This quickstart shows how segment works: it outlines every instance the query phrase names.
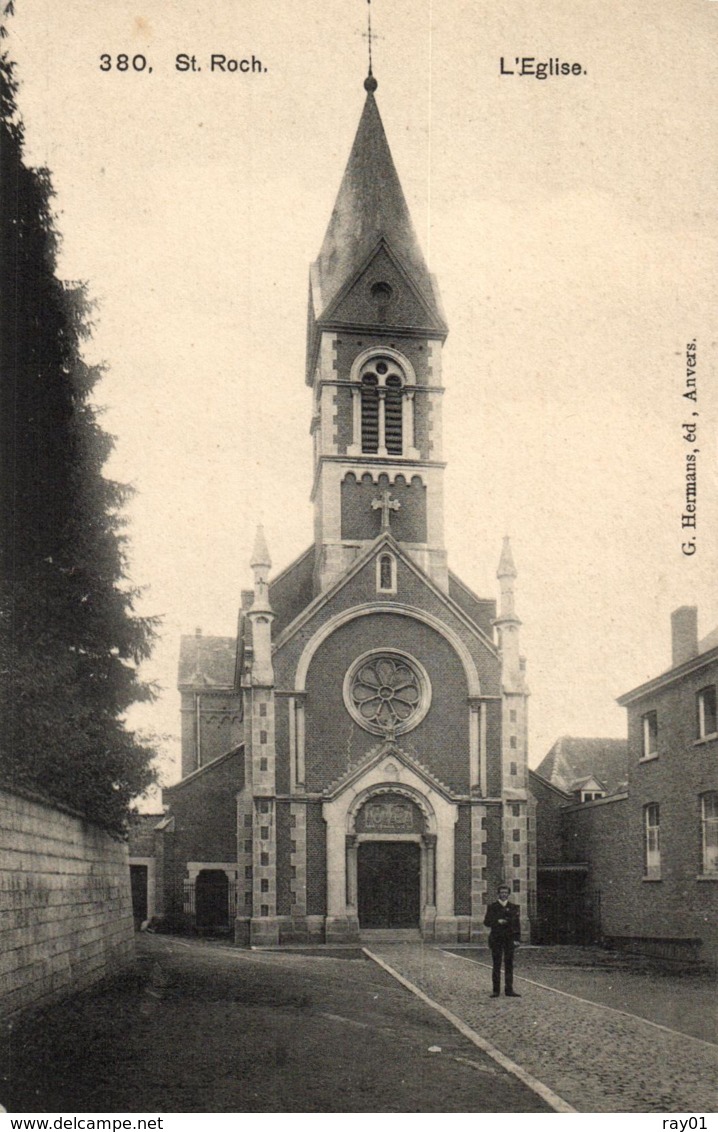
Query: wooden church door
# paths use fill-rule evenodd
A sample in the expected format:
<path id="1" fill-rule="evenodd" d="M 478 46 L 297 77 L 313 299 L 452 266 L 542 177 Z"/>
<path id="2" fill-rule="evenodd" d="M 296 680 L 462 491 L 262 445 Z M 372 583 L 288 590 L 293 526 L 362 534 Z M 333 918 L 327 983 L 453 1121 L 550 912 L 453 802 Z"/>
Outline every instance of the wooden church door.
<path id="1" fill-rule="evenodd" d="M 359 923 L 362 928 L 412 928 L 420 926 L 420 845 L 415 841 L 377 841 L 366 841 L 359 844 L 357 866 Z"/>

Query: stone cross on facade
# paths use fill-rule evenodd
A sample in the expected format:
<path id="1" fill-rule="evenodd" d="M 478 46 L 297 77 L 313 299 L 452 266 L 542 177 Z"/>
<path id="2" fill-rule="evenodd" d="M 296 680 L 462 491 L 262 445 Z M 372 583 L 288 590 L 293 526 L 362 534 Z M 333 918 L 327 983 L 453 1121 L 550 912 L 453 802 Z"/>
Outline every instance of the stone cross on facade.
<path id="1" fill-rule="evenodd" d="M 372 507 L 374 510 L 381 509 L 382 514 L 381 519 L 381 532 L 390 531 L 390 515 L 391 511 L 398 511 L 401 505 L 399 501 L 390 499 L 390 490 L 384 490 L 379 498 L 372 500 Z"/>

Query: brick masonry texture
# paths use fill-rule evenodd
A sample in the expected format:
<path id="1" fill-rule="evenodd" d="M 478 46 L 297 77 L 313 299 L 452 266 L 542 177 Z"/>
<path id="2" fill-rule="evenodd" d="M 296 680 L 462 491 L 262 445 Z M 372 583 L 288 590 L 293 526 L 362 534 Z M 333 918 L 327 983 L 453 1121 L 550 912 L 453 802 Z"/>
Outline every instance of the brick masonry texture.
<path id="1" fill-rule="evenodd" d="M 326 915 L 326 826 L 323 819 L 321 804 L 307 804 L 306 838 L 307 852 L 307 915 Z"/>
<path id="2" fill-rule="evenodd" d="M 358 760 L 377 744 L 378 738 L 356 725 L 346 710 L 342 695 L 342 679 L 353 660 L 363 652 L 391 645 L 425 661 L 432 688 L 432 703 L 428 715 L 418 726 L 398 740 L 400 746 L 416 756 L 432 772 L 453 789 L 468 792 L 468 717 L 466 680 L 460 662 L 451 647 L 432 629 L 418 622 L 392 614 L 376 618 L 357 619 L 341 627 L 324 642 L 311 663 L 307 679 L 307 737 L 306 760 L 308 789 L 319 789 L 345 772 L 348 765 Z"/>
<path id="3" fill-rule="evenodd" d="M 244 756 L 242 750 L 208 765 L 199 775 L 164 790 L 164 800 L 169 803 L 175 818 L 175 831 L 173 837 L 173 852 L 176 860 L 174 890 L 181 891 L 187 861 L 229 862 L 237 859 L 236 806 L 236 794 L 244 785 Z"/>
<path id="4" fill-rule="evenodd" d="M 127 847 L 96 826 L 37 801 L 0 790 L 0 958 L 0 1017 L 6 1018 L 28 1008 L 41 1006 L 89 986 L 134 958 L 134 935 Z"/>
<path id="5" fill-rule="evenodd" d="M 718 659 L 698 670 L 646 695 L 628 707 L 629 792 L 629 868 L 628 877 L 633 904 L 632 935 L 702 938 L 705 959 L 718 960 L 718 878 L 710 879 L 701 876 L 700 795 L 718 788 L 718 739 L 697 741 L 696 695 L 700 689 L 718 681 Z M 660 806 L 661 879 L 643 880 L 643 807 L 651 802 Z M 642 715 L 655 710 L 658 723 L 657 758 L 642 761 Z"/>
<path id="6" fill-rule="evenodd" d="M 277 914 L 285 916 L 292 913 L 290 874 L 291 849 L 290 806 L 289 802 L 276 802 L 276 843 L 277 865 Z"/>
<path id="7" fill-rule="evenodd" d="M 458 819 L 455 829 L 455 912 L 458 915 L 471 915 L 471 807 L 463 805 L 459 807 Z"/>

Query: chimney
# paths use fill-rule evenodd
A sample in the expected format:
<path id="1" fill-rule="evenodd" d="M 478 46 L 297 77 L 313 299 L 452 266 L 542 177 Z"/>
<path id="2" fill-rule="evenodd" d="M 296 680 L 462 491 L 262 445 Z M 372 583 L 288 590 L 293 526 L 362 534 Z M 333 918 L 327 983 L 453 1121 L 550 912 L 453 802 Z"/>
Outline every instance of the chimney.
<path id="1" fill-rule="evenodd" d="M 674 611 L 671 615 L 672 641 L 672 666 L 674 667 L 690 659 L 698 654 L 697 606 L 682 606 Z"/>

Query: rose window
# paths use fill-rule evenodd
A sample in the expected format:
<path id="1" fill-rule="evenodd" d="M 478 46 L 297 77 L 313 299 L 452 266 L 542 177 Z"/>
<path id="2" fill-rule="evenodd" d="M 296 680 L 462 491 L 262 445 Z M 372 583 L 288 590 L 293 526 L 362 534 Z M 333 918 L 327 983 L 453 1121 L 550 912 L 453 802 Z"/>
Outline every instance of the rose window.
<path id="1" fill-rule="evenodd" d="M 428 677 L 417 661 L 395 650 L 387 650 L 380 653 L 367 654 L 355 661 L 347 674 L 344 691 L 346 705 L 355 720 L 364 728 L 376 734 L 390 735 L 408 731 L 419 723 L 429 709 L 430 689 Z"/>

